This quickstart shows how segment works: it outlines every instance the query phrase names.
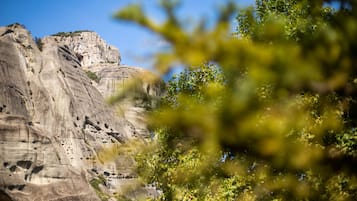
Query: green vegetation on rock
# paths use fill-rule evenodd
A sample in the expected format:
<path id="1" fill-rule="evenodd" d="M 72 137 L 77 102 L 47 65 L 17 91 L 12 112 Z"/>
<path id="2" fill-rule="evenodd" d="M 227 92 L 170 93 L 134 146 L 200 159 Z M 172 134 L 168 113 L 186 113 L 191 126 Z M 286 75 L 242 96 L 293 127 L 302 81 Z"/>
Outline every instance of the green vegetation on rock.
<path id="1" fill-rule="evenodd" d="M 100 80 L 98 76 L 96 75 L 97 74 L 91 71 L 87 70 L 86 72 L 85 70 L 86 75 L 92 80 L 98 83 Z"/>
<path id="2" fill-rule="evenodd" d="M 35 37 L 35 42 L 39 50 L 42 51 L 44 43 L 43 43 L 41 38 Z"/>
<path id="3" fill-rule="evenodd" d="M 78 36 L 81 34 L 79 33 L 86 32 L 93 32 L 89 30 L 76 30 L 78 31 L 70 32 L 59 32 L 55 34 L 52 34 L 52 36 L 56 36 L 67 37 L 72 36 L 70 37 L 74 36 Z"/>
<path id="4" fill-rule="evenodd" d="M 98 176 L 98 178 L 92 179 L 90 182 L 91 186 L 92 186 L 96 193 L 102 201 L 106 201 L 109 200 L 110 196 L 109 196 L 100 189 L 100 185 L 105 185 L 106 181 L 106 180 L 103 175 L 99 175 L 101 176 Z"/>

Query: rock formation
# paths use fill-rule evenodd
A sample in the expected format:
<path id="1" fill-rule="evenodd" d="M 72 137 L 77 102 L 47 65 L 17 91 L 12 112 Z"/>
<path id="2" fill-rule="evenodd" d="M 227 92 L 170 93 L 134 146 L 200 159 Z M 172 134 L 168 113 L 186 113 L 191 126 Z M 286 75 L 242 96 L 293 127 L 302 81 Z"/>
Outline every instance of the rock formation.
<path id="1" fill-rule="evenodd" d="M 104 164 L 98 161 L 98 154 L 103 147 L 109 147 L 115 144 L 122 144 L 129 139 L 135 137 L 145 138 L 149 135 L 140 116 L 145 110 L 139 105 L 128 102 L 123 116 L 116 115 L 114 109 L 106 105 L 105 99 L 114 93 L 128 77 L 134 77 L 140 72 L 147 72 L 140 69 L 120 66 L 120 56 L 118 50 L 112 46 L 106 44 L 96 33 L 87 31 L 81 32 L 65 33 L 47 37 L 35 43 L 30 34 L 24 27 L 18 24 L 0 28 L 0 200 L 100 200 L 101 196 L 98 192 L 105 191 L 111 193 L 116 192 L 115 184 L 122 185 L 131 181 L 135 176 L 132 170 L 133 160 L 129 157 L 120 158 L 116 161 Z M 159 85 L 147 82 L 142 82 L 142 87 L 147 94 L 159 96 L 162 91 Z M 84 71 L 91 68 L 99 79 L 98 83 L 90 79 Z M 150 194 L 150 189 L 146 188 L 144 193 Z M 151 193 L 157 193 L 153 189 Z"/>
<path id="2" fill-rule="evenodd" d="M 107 44 L 97 33 L 90 31 L 84 30 L 86 31 L 64 32 L 60 32 L 49 37 L 44 38 L 43 42 L 49 45 L 59 45 L 57 44 L 65 45 L 75 52 L 82 66 L 90 67 L 91 66 L 101 64 L 116 64 L 116 65 L 120 64 L 120 57 L 119 50 L 115 47 Z"/>

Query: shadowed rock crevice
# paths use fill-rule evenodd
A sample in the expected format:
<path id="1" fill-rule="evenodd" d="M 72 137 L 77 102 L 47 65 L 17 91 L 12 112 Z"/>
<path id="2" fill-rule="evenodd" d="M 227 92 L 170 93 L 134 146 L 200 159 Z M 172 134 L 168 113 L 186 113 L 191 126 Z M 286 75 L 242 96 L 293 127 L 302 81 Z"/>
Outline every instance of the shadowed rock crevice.
<path id="1" fill-rule="evenodd" d="M 13 199 L 11 199 L 11 197 L 6 193 L 2 190 L 0 188 L 0 200 L 3 201 L 13 201 Z"/>
<path id="2" fill-rule="evenodd" d="M 29 169 L 31 167 L 32 163 L 32 161 L 20 160 L 22 161 L 17 161 L 17 166 L 19 166 L 25 169 Z"/>
<path id="3" fill-rule="evenodd" d="M 31 170 L 31 174 L 37 174 L 41 171 L 43 170 L 44 166 L 45 165 L 39 165 L 41 166 L 37 166 L 33 167 L 32 172 Z"/>
<path id="4" fill-rule="evenodd" d="M 23 189 L 24 191 L 24 189 L 26 185 L 24 184 L 20 184 L 22 185 L 10 185 L 6 187 L 11 191 L 16 190 L 22 191 Z"/>

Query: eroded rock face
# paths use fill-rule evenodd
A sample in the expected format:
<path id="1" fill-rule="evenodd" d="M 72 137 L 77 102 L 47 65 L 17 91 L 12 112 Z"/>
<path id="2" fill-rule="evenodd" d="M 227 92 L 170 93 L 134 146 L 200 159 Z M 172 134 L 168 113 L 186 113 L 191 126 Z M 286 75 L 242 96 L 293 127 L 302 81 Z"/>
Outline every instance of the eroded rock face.
<path id="1" fill-rule="evenodd" d="M 117 92 L 123 89 L 135 79 L 140 82 L 138 84 L 141 91 L 146 95 L 154 97 L 160 97 L 164 92 L 163 82 L 157 80 L 154 74 L 151 72 L 142 68 L 123 65 L 120 64 L 120 57 L 117 49 L 109 45 L 94 32 L 80 31 L 79 32 L 63 33 L 45 37 L 43 40 L 47 45 L 68 47 L 73 51 L 76 56 L 88 54 L 85 58 L 89 58 L 86 62 L 84 59 L 81 63 L 81 69 L 95 73 L 98 78 L 98 83 L 94 81 L 92 83 L 98 90 L 102 94 L 105 99 L 107 99 L 117 94 Z M 119 111 L 118 115 L 127 120 L 125 124 L 130 128 L 131 134 L 127 137 L 132 138 L 136 138 L 140 137 L 149 138 L 150 136 L 144 120 L 145 118 L 145 111 L 148 103 L 142 98 L 136 99 L 138 100 L 128 99 L 124 100 L 112 107 L 113 110 Z M 100 52 L 96 47 L 100 46 Z"/>
<path id="2" fill-rule="evenodd" d="M 144 69 L 136 67 L 131 67 L 123 65 L 117 66 L 111 66 L 101 67 L 99 71 L 97 71 L 97 75 L 99 76 L 100 80 L 97 86 L 98 90 L 102 93 L 105 98 L 108 98 L 116 94 L 118 90 L 123 89 L 132 78 L 140 77 L 140 84 L 143 91 L 147 94 L 153 96 L 160 96 L 163 92 L 162 83 L 158 82 L 155 82 L 154 78 L 150 79 L 150 78 L 155 76 L 154 74 Z"/>
<path id="3" fill-rule="evenodd" d="M 87 152 L 67 153 L 65 146 L 77 147 L 81 149 L 87 148 L 83 140 L 84 136 L 83 132 L 75 130 L 73 124 L 74 115 L 85 115 L 72 107 L 80 104 L 78 100 L 69 93 L 72 83 L 64 76 L 74 68 L 70 63 L 57 64 L 55 58 L 60 56 L 60 48 L 56 47 L 48 48 L 42 54 L 37 48 L 28 31 L 18 25 L 0 28 L 0 89 L 1 93 L 0 100 L 1 109 L 0 116 L 0 181 L 0 187 L 5 194 L 10 196 L 12 200 L 57 200 L 73 198 L 80 200 L 98 200 L 93 190 L 89 187 L 84 169 L 78 167 L 78 162 L 73 159 L 85 154 L 93 154 L 94 152 Z M 90 83 L 88 79 L 78 83 L 83 87 Z M 56 104 L 56 98 L 61 96 L 60 102 Z M 72 141 L 73 144 L 67 143 L 61 141 Z M 55 73 L 61 69 L 63 73 Z M 81 110 L 85 110 L 82 105 Z"/>
<path id="4" fill-rule="evenodd" d="M 118 66 L 114 68 L 115 63 L 120 64 L 119 53 L 114 47 L 108 45 L 93 32 L 83 32 L 76 36 L 57 38 L 58 36 L 43 39 L 42 51 L 39 50 L 28 31 L 18 24 L 0 28 L 0 198 L 16 200 L 100 200 L 89 182 L 101 175 L 107 179 L 104 188 L 115 191 L 114 184 L 123 184 L 135 178 L 132 171 L 133 161 L 129 158 L 119 158 L 114 162 L 102 164 L 98 159 L 98 152 L 103 148 L 116 144 L 120 145 L 137 134 L 138 127 L 123 116 L 119 117 L 115 114 L 114 109 L 107 106 L 103 97 L 109 96 L 114 89 L 106 86 L 112 80 L 123 81 L 111 75 L 121 75 L 123 69 Z M 98 84 L 89 79 L 82 68 L 104 66 L 108 66 L 98 70 L 97 73 L 101 80 Z M 81 60 L 79 55 L 84 56 Z"/>
<path id="5" fill-rule="evenodd" d="M 120 58 L 119 50 L 115 47 L 107 44 L 97 33 L 90 31 L 77 31 L 75 32 L 59 33 L 43 38 L 43 42 L 47 44 L 54 45 L 66 45 L 67 47 L 75 52 L 81 64 L 88 67 L 95 65 L 102 64 L 119 64 L 121 59 Z"/>
<path id="6" fill-rule="evenodd" d="M 118 66 L 110 66 L 102 67 L 96 72 L 99 78 L 99 82 L 96 86 L 97 88 L 106 99 L 116 95 L 120 91 L 125 89 L 129 85 L 133 83 L 138 86 L 134 89 L 133 94 L 129 94 L 129 98 L 123 100 L 118 104 L 116 105 L 121 114 L 122 117 L 128 120 L 128 126 L 134 129 L 133 137 L 150 138 L 150 134 L 146 126 L 145 117 L 146 108 L 155 107 L 155 100 L 151 100 L 152 97 L 160 97 L 164 92 L 164 87 L 163 82 L 157 80 L 155 75 L 153 73 L 141 68 L 125 66 L 122 65 Z"/>

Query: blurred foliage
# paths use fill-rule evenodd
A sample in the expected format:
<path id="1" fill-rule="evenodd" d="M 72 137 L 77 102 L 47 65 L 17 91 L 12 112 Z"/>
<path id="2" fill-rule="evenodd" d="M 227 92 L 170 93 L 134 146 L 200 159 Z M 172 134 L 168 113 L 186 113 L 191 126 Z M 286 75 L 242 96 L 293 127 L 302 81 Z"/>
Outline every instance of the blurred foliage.
<path id="1" fill-rule="evenodd" d="M 125 100 L 129 100 L 134 103 L 135 107 L 141 107 L 148 111 L 153 108 L 157 107 L 161 94 L 163 94 L 165 90 L 165 83 L 156 75 L 152 73 L 147 71 L 137 73 L 136 75 L 131 76 L 127 79 L 119 86 L 119 90 L 113 96 L 109 98 L 108 103 L 110 104 L 114 104 Z"/>
<path id="2" fill-rule="evenodd" d="M 224 78 L 222 73 L 218 67 L 212 64 L 205 64 L 200 66 L 193 69 L 186 69 L 178 75 L 174 75 L 168 82 L 166 92 L 166 96 L 163 97 L 164 104 L 168 104 L 171 106 L 176 106 L 181 102 L 177 100 L 181 97 L 179 96 L 185 95 L 195 99 L 199 102 L 203 101 L 204 95 L 204 91 L 207 83 L 214 84 L 218 87 L 219 85 L 221 88 L 224 81 Z"/>
<path id="3" fill-rule="evenodd" d="M 234 13 L 236 6 L 230 2 L 220 10 L 216 25 L 209 29 L 201 25 L 190 31 L 186 30 L 175 14 L 177 1 L 163 1 L 162 5 L 167 15 L 167 20 L 160 25 L 148 18 L 140 5 L 131 5 L 117 13 L 116 18 L 134 22 L 156 33 L 172 45 L 170 51 L 158 53 L 156 57 L 156 69 L 163 74 L 179 64 L 188 68 L 169 82 L 167 95 L 163 99 L 161 106 L 151 114 L 149 127 L 156 132 L 157 140 L 137 154 L 138 170 L 141 177 L 149 183 L 155 183 L 163 192 L 159 199 L 164 200 L 355 200 L 357 196 L 357 178 L 354 168 L 357 164 L 356 151 L 356 124 L 357 112 L 356 108 L 357 24 L 357 2 L 346 0 L 319 0 L 315 1 L 299 0 L 257 0 L 255 6 L 239 10 L 237 32 L 232 35 L 229 21 Z M 337 10 L 328 6 L 330 2 L 340 5 Z"/>

